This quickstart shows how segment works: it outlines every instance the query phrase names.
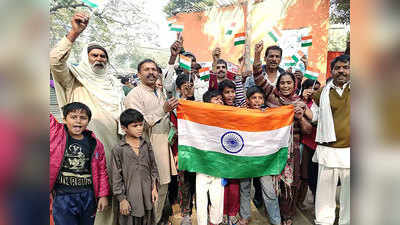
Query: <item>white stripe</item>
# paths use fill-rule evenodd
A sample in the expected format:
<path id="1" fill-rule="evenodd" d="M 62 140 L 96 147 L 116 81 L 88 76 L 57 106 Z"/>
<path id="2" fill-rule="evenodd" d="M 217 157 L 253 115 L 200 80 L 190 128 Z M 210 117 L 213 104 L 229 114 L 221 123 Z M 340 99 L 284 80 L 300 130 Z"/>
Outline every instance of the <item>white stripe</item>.
<path id="1" fill-rule="evenodd" d="M 312 43 L 312 39 L 307 39 L 309 40 L 302 40 L 302 44 L 311 43 Z"/>
<path id="2" fill-rule="evenodd" d="M 314 77 L 318 77 L 319 75 L 319 73 L 314 72 L 310 71 L 306 71 L 306 75 L 307 74 Z"/>
<path id="3" fill-rule="evenodd" d="M 202 76 L 210 74 L 210 72 L 209 71 L 205 71 L 203 72 L 202 72 L 198 75 Z"/>
<path id="4" fill-rule="evenodd" d="M 236 130 L 230 130 L 218 127 L 205 125 L 186 120 L 178 119 L 178 135 L 179 145 L 191 146 L 206 151 L 220 152 L 221 153 L 240 156 L 263 156 L 277 152 L 280 148 L 288 146 L 290 135 L 290 126 L 283 127 L 272 131 L 256 132 L 252 132 Z M 240 134 L 244 141 L 244 147 L 240 152 L 233 154 L 226 151 L 222 146 L 221 142 L 221 138 L 227 131 L 234 131 Z"/>
<path id="5" fill-rule="evenodd" d="M 243 37 L 238 37 L 234 39 L 234 42 L 236 42 L 240 41 L 245 40 L 245 36 L 241 36 Z"/>
<path id="6" fill-rule="evenodd" d="M 184 27 L 184 25 L 183 25 L 174 24 L 170 27 L 178 29 L 183 29 Z"/>
<path id="7" fill-rule="evenodd" d="M 180 58 L 180 63 L 187 65 L 187 66 L 191 66 L 191 62 L 184 59 Z"/>

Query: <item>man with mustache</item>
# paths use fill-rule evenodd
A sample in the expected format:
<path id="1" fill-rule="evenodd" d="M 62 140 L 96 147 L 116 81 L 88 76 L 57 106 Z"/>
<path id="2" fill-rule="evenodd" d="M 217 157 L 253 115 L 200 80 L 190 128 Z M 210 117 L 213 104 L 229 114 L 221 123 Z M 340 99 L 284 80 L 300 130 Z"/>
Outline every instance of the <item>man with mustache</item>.
<path id="1" fill-rule="evenodd" d="M 210 75 L 209 86 L 209 90 L 218 90 L 219 88 L 219 84 L 223 81 L 227 79 L 231 80 L 227 77 L 227 62 L 224 60 L 220 58 L 221 54 L 221 49 L 217 47 L 213 50 L 212 54 L 213 58 L 213 74 Z M 239 74 L 236 74 L 233 79 L 233 80 L 235 84 L 235 104 L 242 107 L 245 107 L 246 101 L 245 92 L 243 84 L 242 74 L 238 75 Z"/>
<path id="2" fill-rule="evenodd" d="M 171 181 L 171 175 L 177 175 L 175 163 L 169 144 L 168 139 L 169 132 L 171 128 L 169 116 L 169 112 L 173 111 L 178 105 L 178 100 L 173 97 L 167 100 L 162 91 L 156 86 L 156 82 L 159 76 L 157 65 L 152 59 L 145 59 L 138 64 L 138 75 L 141 81 L 142 82 L 128 94 L 125 100 L 125 107 L 135 109 L 143 114 L 145 123 L 144 126 L 143 137 L 151 143 L 155 157 L 159 175 L 158 199 L 153 206 L 155 223 L 156 225 L 160 222 L 165 201 L 168 191 L 168 185 Z"/>
<path id="3" fill-rule="evenodd" d="M 71 23 L 72 27 L 68 34 L 60 40 L 50 52 L 49 63 L 50 61 L 50 69 L 53 76 L 58 102 L 61 107 L 72 102 L 81 102 L 87 105 L 92 111 L 92 120 L 88 128 L 95 132 L 97 137 L 104 145 L 108 174 L 110 174 L 111 162 L 111 150 L 119 141 L 118 133 L 119 129 L 118 120 L 122 110 L 122 100 L 124 95 L 122 89 L 122 84 L 107 70 L 109 59 L 108 53 L 105 48 L 96 43 L 90 43 L 83 48 L 79 65 L 68 65 L 67 62 L 74 42 L 86 28 L 90 19 L 85 13 L 76 13 L 72 18 Z M 95 224 L 110 225 L 116 224 L 117 212 L 116 201 L 110 200 L 109 207 L 102 212 L 97 213 L 95 220 Z"/>
<path id="4" fill-rule="evenodd" d="M 280 75 L 281 74 L 285 72 L 281 67 L 279 67 L 281 61 L 282 55 L 283 50 L 278 46 L 271 46 L 266 49 L 264 61 L 266 62 L 266 64 L 262 66 L 263 74 L 264 78 L 268 81 L 267 82 L 275 87 L 277 79 Z M 253 76 L 249 76 L 246 80 L 245 85 L 244 85 L 247 90 L 249 87 L 256 86 L 255 83 L 254 78 Z"/>
<path id="5" fill-rule="evenodd" d="M 227 62 L 224 60 L 220 58 L 221 54 L 221 49 L 217 47 L 217 48 L 214 49 L 212 53 L 213 61 L 213 67 L 212 69 L 213 73 L 210 77 L 209 85 L 209 89 L 218 89 L 218 84 L 224 80 L 227 79 Z"/>
<path id="6" fill-rule="evenodd" d="M 334 225 L 336 204 L 335 196 L 339 177 L 341 182 L 339 225 L 350 225 L 350 125 L 350 55 L 342 55 L 331 61 L 331 71 L 333 80 L 329 81 L 325 87 L 314 94 L 313 99 L 315 103 L 319 106 L 319 112 L 312 116 L 317 118 L 318 121 L 316 139 L 317 145 L 313 158 L 313 162 L 319 163 L 317 187 L 315 199 L 315 215 L 316 217 L 315 224 L 324 225 Z"/>

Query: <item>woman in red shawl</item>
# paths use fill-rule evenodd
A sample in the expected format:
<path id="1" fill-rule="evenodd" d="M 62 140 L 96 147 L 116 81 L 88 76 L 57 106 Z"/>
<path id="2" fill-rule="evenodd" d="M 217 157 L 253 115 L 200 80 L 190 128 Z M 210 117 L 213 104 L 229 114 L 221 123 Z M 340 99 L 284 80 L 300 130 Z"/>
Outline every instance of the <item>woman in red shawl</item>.
<path id="1" fill-rule="evenodd" d="M 265 92 L 267 99 L 266 104 L 269 108 L 287 105 L 294 105 L 294 109 L 295 115 L 293 127 L 293 141 L 289 147 L 287 164 L 280 175 L 276 176 L 275 187 L 278 193 L 282 224 L 287 225 L 291 225 L 296 212 L 295 206 L 296 192 L 299 187 L 300 181 L 300 136 L 311 132 L 312 127 L 305 114 L 312 118 L 312 114 L 300 97 L 296 95 L 296 78 L 292 73 L 286 72 L 280 75 L 277 81 L 276 88 L 269 84 L 264 77 L 260 58 L 263 47 L 263 42 L 261 41 L 255 46 L 255 54 L 253 68 L 253 74 L 256 85 L 261 87 Z"/>

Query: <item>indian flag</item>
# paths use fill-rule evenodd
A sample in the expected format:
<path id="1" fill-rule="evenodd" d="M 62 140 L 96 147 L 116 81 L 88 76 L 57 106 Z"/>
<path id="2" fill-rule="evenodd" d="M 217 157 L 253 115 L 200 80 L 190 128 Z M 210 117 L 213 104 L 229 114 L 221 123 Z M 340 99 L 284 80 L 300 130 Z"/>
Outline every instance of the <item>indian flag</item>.
<path id="1" fill-rule="evenodd" d="M 304 53 L 300 50 L 296 52 L 292 57 L 292 58 L 296 63 L 300 61 L 300 60 L 304 55 Z"/>
<path id="2" fill-rule="evenodd" d="M 239 108 L 208 103 L 203 103 L 184 100 L 180 100 L 177 111 L 178 117 L 178 147 L 179 169 L 194 172 L 198 172 L 217 177 L 230 178 L 240 178 L 257 177 L 267 175 L 277 175 L 281 173 L 286 164 L 288 156 L 288 149 L 291 136 L 291 132 L 294 116 L 294 106 L 286 106 L 268 109 L 267 111 Z"/>
<path id="3" fill-rule="evenodd" d="M 175 24 L 171 24 L 170 29 L 170 31 L 182 32 L 184 28 L 184 25 Z"/>
<path id="4" fill-rule="evenodd" d="M 82 2 L 86 4 L 90 7 L 94 8 L 98 8 L 101 5 L 105 3 L 105 0 L 82 0 Z"/>
<path id="5" fill-rule="evenodd" d="M 176 23 L 176 19 L 172 19 L 174 20 L 168 20 L 168 26 L 170 27 L 174 24 Z"/>
<path id="6" fill-rule="evenodd" d="M 312 46 L 312 37 L 310 34 L 309 36 L 305 36 L 301 38 L 301 47 L 307 47 Z"/>
<path id="7" fill-rule="evenodd" d="M 319 71 L 318 73 L 317 70 L 312 68 L 308 68 L 308 71 L 307 69 L 304 75 L 305 77 L 313 80 L 317 80 L 319 75 Z"/>
<path id="8" fill-rule="evenodd" d="M 185 55 L 180 55 L 179 62 L 179 66 L 187 70 L 191 70 L 191 58 L 184 56 Z"/>
<path id="9" fill-rule="evenodd" d="M 245 44 L 245 38 L 246 34 L 243 32 L 244 33 L 239 33 L 235 34 L 234 39 L 234 46 L 241 45 L 241 44 Z"/>
<path id="10" fill-rule="evenodd" d="M 227 62 L 227 71 L 234 74 L 239 74 L 239 66 L 236 65 L 230 62 Z"/>
<path id="11" fill-rule="evenodd" d="M 199 73 L 200 79 L 201 80 L 209 79 L 210 77 L 210 68 L 207 67 L 199 69 Z"/>
<path id="12" fill-rule="evenodd" d="M 286 69 L 290 67 L 294 67 L 296 64 L 295 60 L 294 62 L 292 58 L 293 57 L 287 56 L 285 57 L 284 58 L 284 66 Z"/>
<path id="13" fill-rule="evenodd" d="M 272 30 L 269 32 L 268 33 L 269 36 L 276 42 L 280 41 L 279 40 L 282 36 L 282 34 L 276 26 L 273 26 Z"/>
<path id="14" fill-rule="evenodd" d="M 231 35 L 233 32 L 233 30 L 236 24 L 236 22 L 232 22 L 234 23 L 231 23 L 227 30 L 225 34 L 227 35 Z"/>

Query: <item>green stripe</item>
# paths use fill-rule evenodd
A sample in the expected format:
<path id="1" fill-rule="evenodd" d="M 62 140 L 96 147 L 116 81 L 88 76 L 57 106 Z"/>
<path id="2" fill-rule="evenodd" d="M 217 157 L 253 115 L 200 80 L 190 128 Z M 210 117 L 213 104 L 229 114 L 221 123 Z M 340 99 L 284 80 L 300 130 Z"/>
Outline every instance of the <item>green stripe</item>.
<path id="1" fill-rule="evenodd" d="M 312 46 L 312 42 L 308 42 L 310 43 L 302 43 L 301 46 L 304 47 Z"/>
<path id="2" fill-rule="evenodd" d="M 313 80 L 317 80 L 319 78 L 308 74 L 304 74 L 305 77 Z"/>
<path id="3" fill-rule="evenodd" d="M 295 56 L 297 55 L 293 55 L 292 58 L 296 63 L 300 60 Z"/>
<path id="4" fill-rule="evenodd" d="M 296 63 L 294 62 L 290 62 L 292 63 L 285 63 L 284 65 L 287 67 L 291 67 L 296 65 Z"/>
<path id="5" fill-rule="evenodd" d="M 187 70 L 191 70 L 191 66 L 189 66 L 181 62 L 180 63 L 180 67 L 182 67 L 182 68 Z"/>
<path id="6" fill-rule="evenodd" d="M 276 36 L 271 32 L 269 32 L 268 35 L 276 42 L 278 42 L 278 40 Z"/>
<path id="7" fill-rule="evenodd" d="M 182 28 L 170 27 L 170 31 L 174 31 L 181 32 L 184 30 Z"/>
<path id="8" fill-rule="evenodd" d="M 197 172 L 206 174 L 211 176 L 227 178 L 239 178 L 258 177 L 268 175 L 279 175 L 285 167 L 288 153 L 288 147 L 282 148 L 276 153 L 264 156 L 238 156 L 225 154 L 217 152 L 200 150 L 190 146 L 179 145 L 178 147 L 179 169 L 191 172 Z"/>
<path id="9" fill-rule="evenodd" d="M 210 74 L 202 76 L 201 75 L 200 80 L 210 79 L 208 78 L 210 78 Z"/>
<path id="10" fill-rule="evenodd" d="M 241 44 L 245 44 L 245 40 L 242 40 L 234 42 L 234 46 L 241 45 Z"/>
<path id="11" fill-rule="evenodd" d="M 95 8 L 99 7 L 98 6 L 97 4 L 88 0 L 83 0 L 81 1 L 85 3 L 89 6 Z"/>

